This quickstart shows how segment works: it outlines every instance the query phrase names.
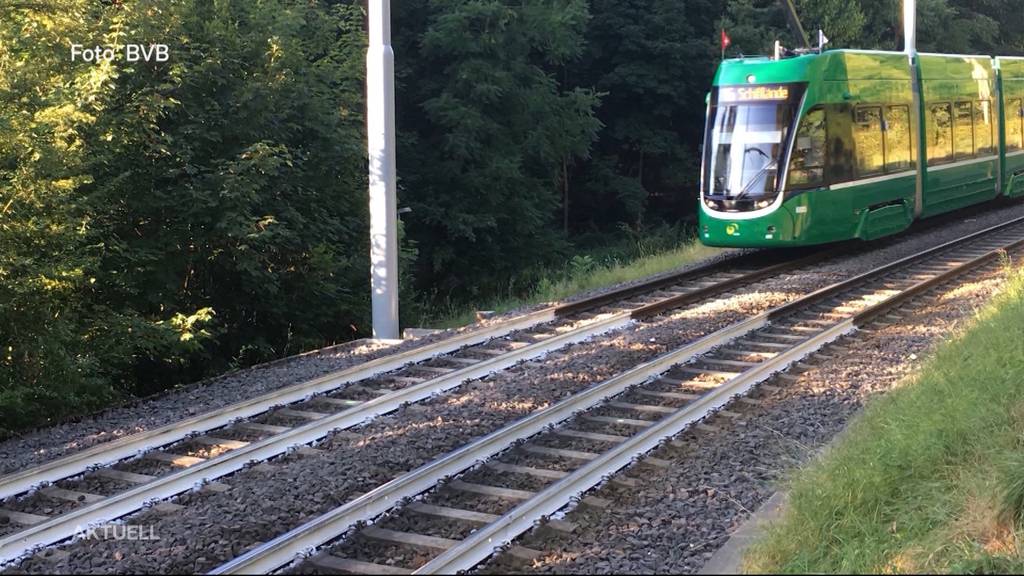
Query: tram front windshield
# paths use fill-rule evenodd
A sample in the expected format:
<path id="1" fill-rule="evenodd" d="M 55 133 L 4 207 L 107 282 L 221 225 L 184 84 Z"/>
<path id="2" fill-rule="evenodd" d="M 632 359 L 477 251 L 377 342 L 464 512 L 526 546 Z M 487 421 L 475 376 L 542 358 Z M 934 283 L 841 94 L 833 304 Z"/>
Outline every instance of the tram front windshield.
<path id="1" fill-rule="evenodd" d="M 780 180 L 791 130 L 799 102 L 800 85 L 759 85 L 761 86 L 721 87 L 712 96 L 706 145 L 704 194 L 710 206 L 726 210 L 749 210 L 767 206 L 779 192 Z"/>

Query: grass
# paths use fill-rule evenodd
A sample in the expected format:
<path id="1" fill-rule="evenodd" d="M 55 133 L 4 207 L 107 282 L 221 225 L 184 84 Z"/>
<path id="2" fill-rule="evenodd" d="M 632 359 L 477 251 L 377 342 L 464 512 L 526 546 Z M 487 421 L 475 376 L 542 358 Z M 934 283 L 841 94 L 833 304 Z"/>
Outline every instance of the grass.
<path id="1" fill-rule="evenodd" d="M 586 291 L 659 274 L 720 253 L 721 249 L 707 247 L 694 239 L 670 249 L 653 253 L 641 250 L 638 256 L 625 262 L 617 258 L 603 264 L 591 255 L 579 255 L 570 260 L 563 272 L 552 272 L 526 297 L 505 297 L 474 306 L 449 309 L 436 318 L 425 320 L 431 327 L 452 328 L 468 325 L 475 321 L 476 310 L 491 310 L 499 313 L 543 302 L 556 301 Z"/>
<path id="2" fill-rule="evenodd" d="M 1024 511 L 1024 273 L 1018 273 L 1009 280 L 1003 292 L 980 313 L 968 330 L 940 347 L 918 374 L 887 395 L 870 402 L 844 438 L 826 457 L 798 473 L 791 486 L 790 503 L 784 516 L 744 558 L 747 572 L 785 573 L 942 572 L 964 573 L 1023 572 L 1024 560 L 1020 547 L 1021 521 Z"/>

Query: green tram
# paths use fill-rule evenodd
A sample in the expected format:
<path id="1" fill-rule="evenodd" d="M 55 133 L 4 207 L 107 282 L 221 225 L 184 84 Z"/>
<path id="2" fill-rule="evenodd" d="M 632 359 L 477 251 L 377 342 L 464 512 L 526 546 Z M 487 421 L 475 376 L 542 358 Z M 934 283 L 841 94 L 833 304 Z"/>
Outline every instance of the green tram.
<path id="1" fill-rule="evenodd" d="M 708 105 L 701 179 L 699 226 L 701 240 L 707 245 L 737 247 L 804 246 L 856 238 L 869 240 L 900 232 L 914 221 L 1004 196 L 1024 196 L 1024 58 L 925 54 L 847 50 L 834 50 L 779 59 L 747 58 L 724 60 L 717 72 Z"/>

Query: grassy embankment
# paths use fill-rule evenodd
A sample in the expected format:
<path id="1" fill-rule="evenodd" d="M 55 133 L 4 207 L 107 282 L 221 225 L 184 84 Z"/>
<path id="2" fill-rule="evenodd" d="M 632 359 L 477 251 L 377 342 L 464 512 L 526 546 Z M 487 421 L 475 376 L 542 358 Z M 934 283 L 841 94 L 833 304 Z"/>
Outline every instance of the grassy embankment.
<path id="1" fill-rule="evenodd" d="M 1002 294 L 982 311 L 968 330 L 942 346 L 917 375 L 892 392 L 868 404 L 845 438 L 823 459 L 798 473 L 792 484 L 790 504 L 783 518 L 746 557 L 746 570 L 752 572 L 820 573 L 881 572 L 1024 572 L 1024 555 L 1020 546 L 1024 508 L 1024 274 L 1014 274 Z"/>
<path id="2" fill-rule="evenodd" d="M 616 257 L 607 259 L 596 255 L 580 255 L 569 261 L 564 271 L 551 271 L 528 296 L 499 298 L 482 304 L 468 307 L 450 307 L 434 317 L 427 317 L 423 324 L 439 328 L 454 328 L 473 323 L 476 318 L 476 310 L 488 310 L 500 313 L 542 302 L 556 301 L 586 291 L 638 279 L 668 271 L 720 253 L 722 249 L 706 247 L 696 240 L 692 239 L 673 248 L 661 251 L 648 251 L 642 250 L 631 258 Z"/>

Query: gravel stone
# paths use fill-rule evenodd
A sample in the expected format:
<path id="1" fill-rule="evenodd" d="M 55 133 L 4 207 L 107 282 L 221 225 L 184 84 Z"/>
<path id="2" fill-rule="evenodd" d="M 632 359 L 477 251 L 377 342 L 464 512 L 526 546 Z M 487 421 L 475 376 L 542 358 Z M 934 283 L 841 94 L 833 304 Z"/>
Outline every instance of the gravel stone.
<path id="1" fill-rule="evenodd" d="M 150 510 L 126 517 L 126 523 L 150 522 L 160 541 L 118 542 L 103 541 L 73 542 L 59 547 L 68 557 L 48 562 L 29 557 L 12 568 L 33 572 L 205 572 L 259 541 L 266 541 L 401 474 L 578 391 L 711 332 L 817 289 L 921 249 L 1024 213 L 1021 204 L 972 216 L 970 220 L 902 237 L 878 249 L 736 290 L 713 301 L 692 306 L 566 348 L 558 353 L 520 365 L 396 411 L 349 430 L 361 436 L 336 435 L 316 444 L 323 451 L 311 456 L 290 455 L 272 460 L 273 474 L 252 466 L 221 480 L 232 488 L 224 493 L 187 492 L 173 501 L 186 507 L 174 514 L 154 515 Z M 715 523 L 708 519 L 692 521 L 695 534 L 721 539 Z M 601 554 L 613 571 L 622 567 L 628 546 Z M 744 439 L 767 438 L 777 442 L 776 435 L 749 424 Z M 442 490 L 447 505 L 476 509 L 472 503 L 459 503 L 459 496 Z M 499 513 L 510 503 L 495 498 L 482 512 Z M 724 497 L 713 498 L 689 487 L 688 497 L 718 502 Z M 252 395 L 228 386 L 228 402 Z M 640 475 L 648 480 L 658 477 L 647 466 Z M 828 394 L 807 399 L 806 403 L 821 402 Z M 726 460 L 734 454 L 724 449 L 718 459 Z M 815 434 L 822 430 L 809 411 Z M 733 498 L 748 508 L 754 501 Z M 722 510 L 731 510 L 732 501 L 727 498 Z M 649 484 L 663 491 L 663 481 Z M 301 366 L 302 360 L 278 366 Z M 615 524 L 602 517 L 600 524 Z M 699 550 L 712 550 L 707 542 Z M 593 430 L 609 432 L 605 426 Z"/>
<path id="2" fill-rule="evenodd" d="M 915 306 L 900 324 L 863 332 L 837 345 L 855 349 L 823 351 L 833 357 L 800 374 L 796 383 L 772 383 L 781 388 L 774 392 L 759 391 L 760 406 L 734 404 L 733 410 L 743 410 L 744 427 L 720 417 L 716 420 L 717 432 L 683 433 L 676 444 L 662 447 L 656 455 L 674 462 L 670 468 L 646 468 L 642 474 L 632 469 L 623 472 L 642 481 L 635 491 L 608 484 L 593 493 L 614 503 L 606 512 L 579 507 L 567 513 L 565 519 L 581 526 L 573 535 L 552 539 L 549 531 L 534 530 L 520 538 L 516 543 L 549 552 L 529 567 L 508 557 L 495 559 L 475 570 L 482 573 L 506 573 L 511 565 L 516 573 L 690 573 L 699 571 L 734 530 L 774 493 L 778 486 L 797 467 L 814 457 L 847 423 L 871 397 L 883 394 L 917 367 L 933 345 L 949 336 L 999 289 L 1003 272 L 997 269 L 956 287 L 947 286 L 934 302 Z"/>
<path id="3" fill-rule="evenodd" d="M 437 337 L 413 340 L 394 346 L 362 342 L 328 348 L 308 355 L 289 358 L 284 362 L 258 366 L 202 381 L 168 393 L 127 403 L 94 415 L 25 433 L 0 443 L 0 474 L 9 474 L 31 466 L 36 466 L 96 445 L 209 411 L 289 385 L 359 364 L 375 358 L 424 345 Z"/>
<path id="4" fill-rule="evenodd" d="M 470 326 L 447 330 L 395 344 L 390 344 L 361 340 L 331 346 L 225 374 L 152 396 L 129 401 L 98 413 L 32 430 L 0 442 L 0 475 L 8 474 L 47 462 L 108 441 L 154 428 L 204 412 L 210 411 L 290 385 L 354 366 L 380 357 L 410 350 L 479 328 L 494 325 L 514 316 L 543 309 L 551 303 L 538 304 L 499 314 Z M 685 265 L 663 275 L 669 275 L 736 256 L 747 251 L 725 250 L 715 256 Z M 645 281 L 640 279 L 574 295 L 565 302 L 574 301 Z"/>

